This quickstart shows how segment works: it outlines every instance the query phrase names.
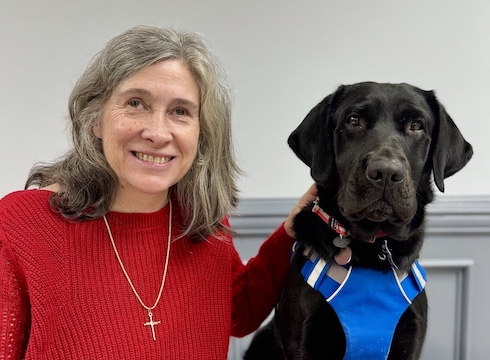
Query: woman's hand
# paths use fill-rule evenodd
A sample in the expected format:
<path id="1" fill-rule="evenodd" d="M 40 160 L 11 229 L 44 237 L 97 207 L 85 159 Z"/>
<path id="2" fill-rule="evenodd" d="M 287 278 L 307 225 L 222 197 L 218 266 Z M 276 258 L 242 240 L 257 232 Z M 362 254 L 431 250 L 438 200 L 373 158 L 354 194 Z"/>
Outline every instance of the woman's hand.
<path id="1" fill-rule="evenodd" d="M 305 194 L 301 197 L 296 205 L 292 210 L 289 215 L 284 224 L 285 230 L 289 236 L 294 237 L 295 239 L 296 235 L 293 228 L 293 222 L 296 215 L 306 206 L 315 200 L 317 196 L 317 189 L 316 184 L 312 184 Z"/>

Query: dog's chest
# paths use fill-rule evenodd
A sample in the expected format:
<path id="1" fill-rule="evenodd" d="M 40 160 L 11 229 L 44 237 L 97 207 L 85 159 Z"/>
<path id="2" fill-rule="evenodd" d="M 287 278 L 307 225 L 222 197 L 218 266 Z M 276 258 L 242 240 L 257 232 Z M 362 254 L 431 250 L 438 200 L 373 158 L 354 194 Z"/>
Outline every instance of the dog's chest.
<path id="1" fill-rule="evenodd" d="M 386 272 L 366 268 L 349 266 L 345 268 L 334 263 L 327 262 L 310 251 L 302 270 L 302 274 L 306 282 L 313 288 L 322 294 L 335 311 L 342 325 L 346 339 L 347 346 L 345 360 L 362 359 L 387 359 L 395 329 L 401 316 L 410 305 L 412 301 L 423 289 L 425 285 L 425 272 L 418 262 L 413 265 L 410 273 L 401 274 L 392 269 Z"/>

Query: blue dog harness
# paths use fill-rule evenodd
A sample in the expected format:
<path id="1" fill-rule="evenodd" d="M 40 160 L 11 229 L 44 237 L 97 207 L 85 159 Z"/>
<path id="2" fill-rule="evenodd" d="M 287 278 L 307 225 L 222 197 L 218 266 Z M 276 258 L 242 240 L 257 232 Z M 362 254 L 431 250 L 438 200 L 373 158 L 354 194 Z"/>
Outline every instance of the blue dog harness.
<path id="1" fill-rule="evenodd" d="M 410 305 L 413 299 L 424 289 L 426 282 L 426 276 L 425 271 L 417 261 L 413 264 L 410 272 L 401 274 L 393 268 L 386 272 L 361 267 L 341 266 L 334 262 L 327 262 L 307 248 L 304 253 L 307 259 L 302 269 L 302 273 L 306 282 L 313 288 L 321 293 L 336 312 L 344 331 L 346 339 L 346 352 L 344 360 L 385 360 L 388 356 L 395 329 L 401 316 Z"/>

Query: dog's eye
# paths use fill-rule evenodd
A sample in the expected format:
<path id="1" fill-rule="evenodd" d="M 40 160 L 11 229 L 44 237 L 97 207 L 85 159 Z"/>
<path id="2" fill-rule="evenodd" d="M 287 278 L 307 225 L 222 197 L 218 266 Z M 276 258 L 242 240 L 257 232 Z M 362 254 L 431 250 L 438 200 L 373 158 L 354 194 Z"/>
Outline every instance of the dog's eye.
<path id="1" fill-rule="evenodd" d="M 347 119 L 348 124 L 352 126 L 358 127 L 362 126 L 361 122 L 361 118 L 357 115 L 349 115 Z"/>
<path id="2" fill-rule="evenodd" d="M 410 128 L 409 126 L 410 131 L 419 131 L 424 129 L 423 124 L 422 122 L 418 120 L 413 120 L 415 121 L 410 122 Z"/>

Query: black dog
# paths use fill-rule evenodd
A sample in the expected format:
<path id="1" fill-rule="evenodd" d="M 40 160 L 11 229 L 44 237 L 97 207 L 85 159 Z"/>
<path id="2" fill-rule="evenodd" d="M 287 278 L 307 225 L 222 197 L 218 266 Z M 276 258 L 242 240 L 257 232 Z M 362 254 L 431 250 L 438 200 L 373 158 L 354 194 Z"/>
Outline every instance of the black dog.
<path id="1" fill-rule="evenodd" d="M 297 243 L 284 289 L 272 322 L 258 331 L 245 355 L 245 359 L 397 359 L 419 359 L 427 328 L 427 300 L 424 288 L 424 271 L 417 262 L 423 242 L 425 206 L 433 200 L 432 179 L 440 192 L 444 191 L 444 179 L 462 169 L 472 156 L 473 151 L 434 94 L 407 84 L 381 84 L 369 82 L 340 87 L 314 107 L 289 138 L 288 143 L 297 156 L 311 168 L 311 174 L 318 186 L 318 201 L 299 213 L 295 220 Z"/>

